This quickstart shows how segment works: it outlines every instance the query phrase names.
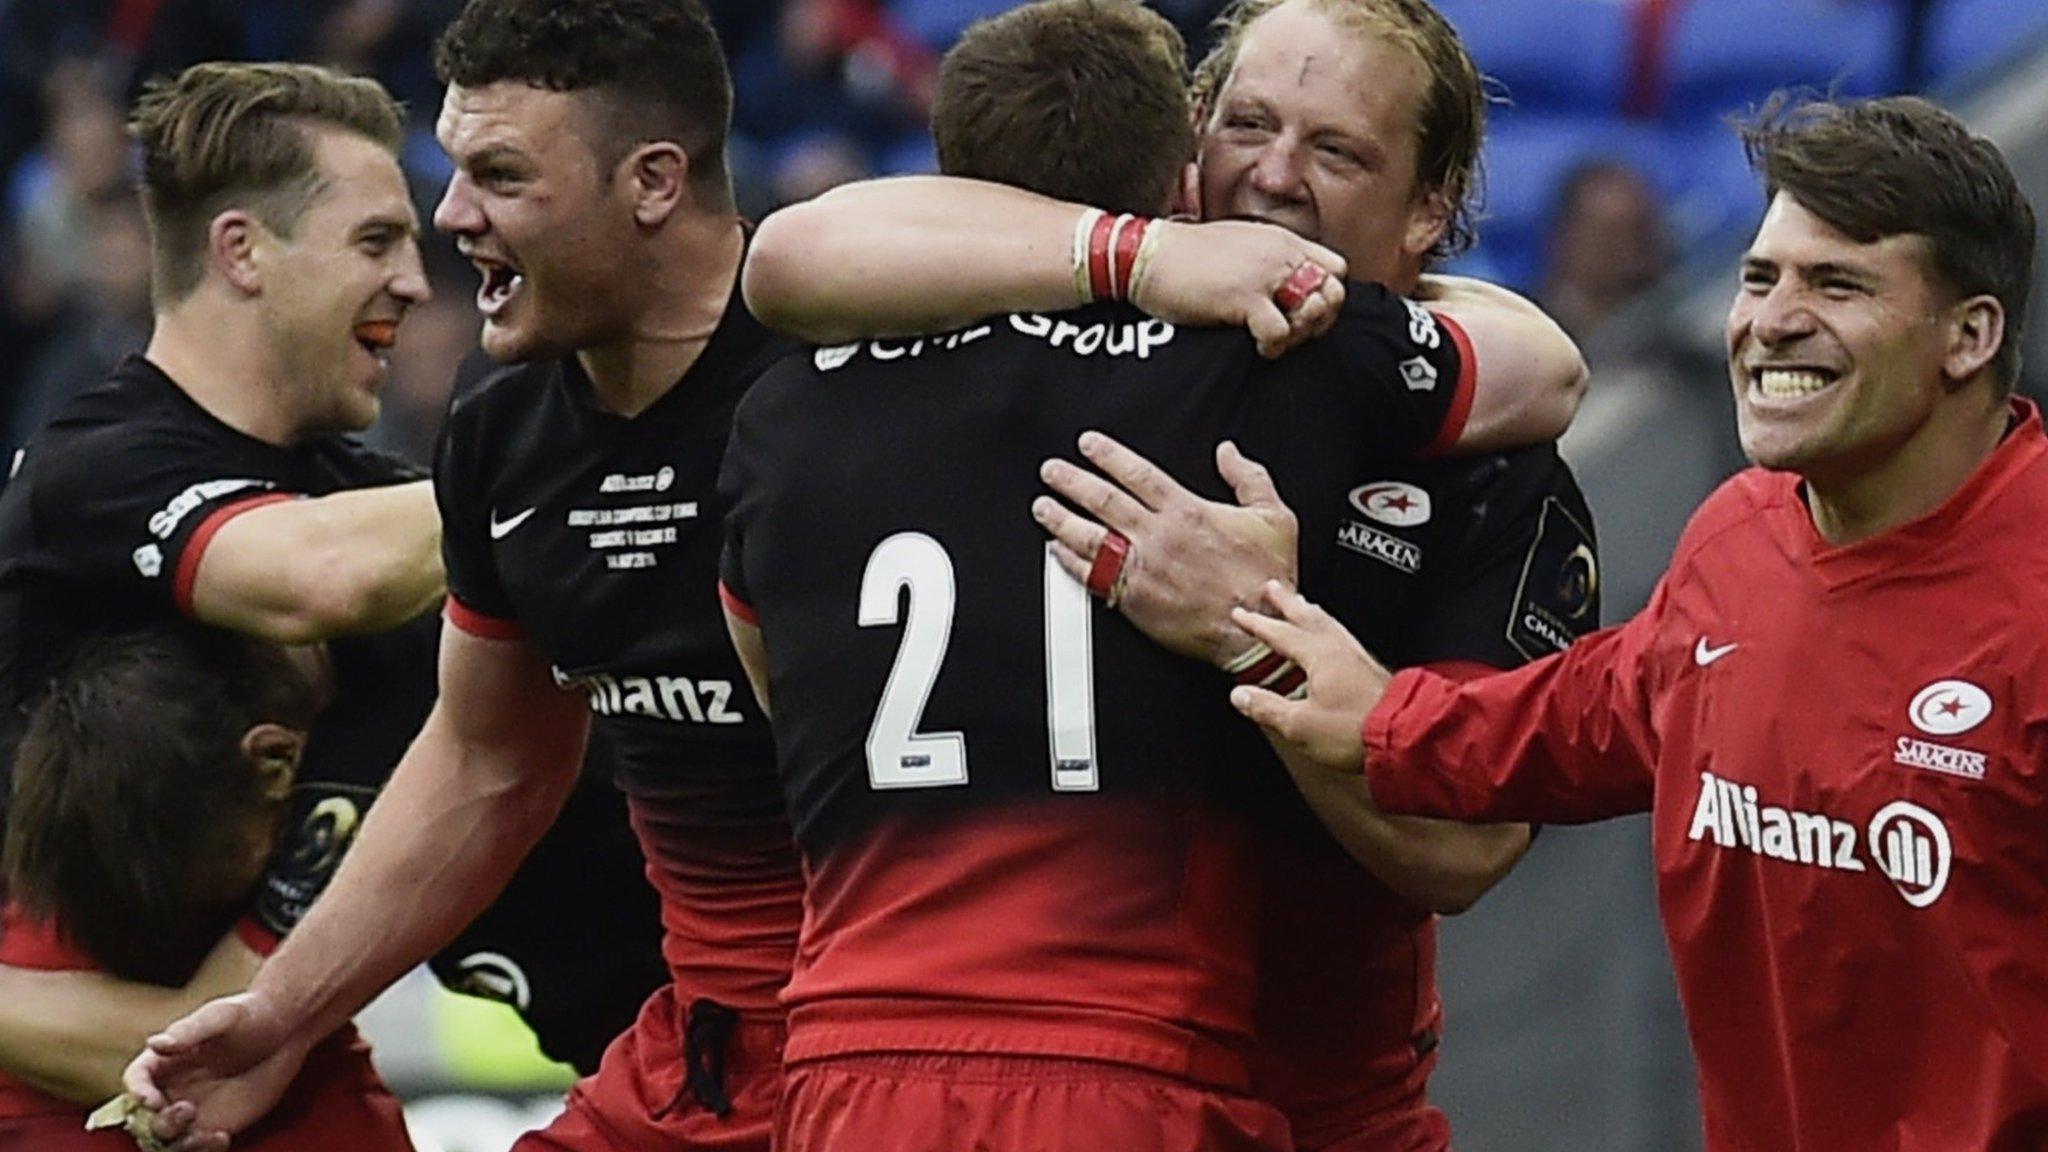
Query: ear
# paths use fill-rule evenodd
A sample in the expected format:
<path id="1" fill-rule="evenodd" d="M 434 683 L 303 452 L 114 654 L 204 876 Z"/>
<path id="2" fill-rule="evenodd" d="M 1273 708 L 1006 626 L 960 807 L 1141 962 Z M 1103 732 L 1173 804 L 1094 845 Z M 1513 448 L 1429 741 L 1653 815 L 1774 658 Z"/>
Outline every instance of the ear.
<path id="1" fill-rule="evenodd" d="M 237 209 L 221 212 L 209 223 L 207 253 L 209 264 L 236 290 L 248 295 L 260 294 L 262 284 L 262 248 L 271 235 L 263 224 L 247 211 Z"/>
<path id="2" fill-rule="evenodd" d="M 249 729 L 241 740 L 240 749 L 251 769 L 257 776 L 261 793 L 265 801 L 280 802 L 288 797 L 306 741 L 306 733 L 272 722 L 262 722 Z"/>
<path id="3" fill-rule="evenodd" d="M 1961 301 L 1950 309 L 1948 339 L 1943 364 L 1944 376 L 1954 385 L 1966 384 L 1990 364 L 2002 346 L 2005 336 L 2005 319 L 2003 307 L 1996 297 L 1980 294 Z"/>
<path id="4" fill-rule="evenodd" d="M 632 200 L 635 222 L 645 228 L 659 227 L 673 214 L 691 202 L 689 184 L 690 167 L 688 155 L 678 144 L 666 141 L 656 141 L 637 148 L 622 161 L 622 175 Z"/>
<path id="5" fill-rule="evenodd" d="M 1448 229 L 1452 213 L 1449 197 L 1440 188 L 1423 192 L 1411 208 L 1402 243 L 1403 254 L 1411 260 L 1423 262 Z"/>

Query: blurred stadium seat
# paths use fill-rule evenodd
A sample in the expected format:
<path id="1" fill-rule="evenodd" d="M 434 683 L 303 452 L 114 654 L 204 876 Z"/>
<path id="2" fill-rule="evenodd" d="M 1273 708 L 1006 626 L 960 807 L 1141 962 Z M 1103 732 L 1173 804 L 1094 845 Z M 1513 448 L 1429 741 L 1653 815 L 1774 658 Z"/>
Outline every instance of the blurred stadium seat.
<path id="1" fill-rule="evenodd" d="M 1693 0 L 1675 5 L 1663 42 L 1661 109 L 1669 123 L 1695 125 L 1762 101 L 1774 89 L 1796 85 L 1843 96 L 1873 96 L 1896 89 L 1905 7 L 1897 0 Z"/>
<path id="2" fill-rule="evenodd" d="M 1509 0 L 1444 0 L 1436 6 L 1457 30 L 1487 75 L 1502 84 L 1511 103 L 1524 110 L 1565 111 L 1582 114 L 1618 113 L 1629 82 L 1632 13 L 1637 5 L 1629 0 L 1546 0 L 1540 3 Z"/>

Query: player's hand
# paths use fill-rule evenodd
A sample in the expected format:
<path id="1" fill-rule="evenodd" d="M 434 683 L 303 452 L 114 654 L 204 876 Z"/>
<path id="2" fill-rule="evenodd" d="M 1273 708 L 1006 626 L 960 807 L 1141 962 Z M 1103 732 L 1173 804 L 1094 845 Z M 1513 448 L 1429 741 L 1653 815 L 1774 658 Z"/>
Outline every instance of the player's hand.
<path id="1" fill-rule="evenodd" d="M 1299 526 L 1293 513 L 1281 500 L 1267 471 L 1226 442 L 1217 451 L 1218 470 L 1237 496 L 1236 506 L 1199 498 L 1141 455 L 1099 432 L 1087 432 L 1079 440 L 1081 454 L 1109 478 L 1062 460 L 1045 461 L 1040 473 L 1047 485 L 1087 514 L 1083 516 L 1048 496 L 1033 502 L 1033 516 L 1053 537 L 1052 549 L 1061 566 L 1084 584 L 1098 548 L 1111 529 L 1132 542 L 1118 609 L 1145 634 L 1172 651 L 1221 666 L 1250 647 L 1250 641 L 1229 619 L 1232 606 L 1254 602 L 1265 581 L 1294 579 Z"/>
<path id="2" fill-rule="evenodd" d="M 310 1044 L 295 1037 L 289 1025 L 261 992 L 249 992 L 210 1001 L 149 1039 L 147 1049 L 130 1063 L 124 1074 L 124 1088 L 148 1107 L 167 1117 L 175 1104 L 189 1104 L 193 1109 L 189 1127 L 171 1147 L 176 1152 L 216 1152 L 227 1147 L 229 1136 L 252 1125 L 278 1102 L 302 1065 Z"/>
<path id="3" fill-rule="evenodd" d="M 1335 252 L 1275 225 L 1251 221 L 1190 222 L 1161 220 L 1151 226 L 1163 230 L 1147 270 L 1132 297 L 1132 303 L 1152 316 L 1177 324 L 1239 326 L 1251 331 L 1261 354 L 1272 358 L 1330 329 L 1344 301 L 1345 260 Z M 1283 287 L 1305 263 L 1319 267 L 1328 275 L 1292 307 L 1282 307 Z"/>
<path id="4" fill-rule="evenodd" d="M 1241 608 L 1233 613 L 1238 626 L 1301 666 L 1306 676 L 1306 695 L 1293 700 L 1259 688 L 1240 686 L 1232 690 L 1231 703 L 1299 757 L 1334 771 L 1362 773 L 1364 754 L 1361 730 L 1366 716 L 1384 694 L 1391 676 L 1339 622 L 1291 588 L 1274 581 L 1264 589 L 1265 603 L 1278 613 L 1278 618 Z"/>

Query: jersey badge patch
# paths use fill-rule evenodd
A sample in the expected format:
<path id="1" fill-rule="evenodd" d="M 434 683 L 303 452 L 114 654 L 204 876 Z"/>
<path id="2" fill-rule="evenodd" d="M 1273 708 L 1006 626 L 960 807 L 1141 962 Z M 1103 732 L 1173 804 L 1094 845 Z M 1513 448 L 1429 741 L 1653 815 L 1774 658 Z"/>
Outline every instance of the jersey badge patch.
<path id="1" fill-rule="evenodd" d="M 1428 522 L 1432 514 L 1432 506 L 1429 492 L 1415 485 L 1399 481 L 1381 481 L 1358 486 L 1348 494 L 1353 507 L 1370 519 L 1394 527 L 1416 527 Z"/>
<path id="2" fill-rule="evenodd" d="M 1411 391 L 1432 391 L 1438 383 L 1438 374 L 1436 369 L 1426 358 L 1418 356 L 1400 362 L 1399 369 L 1406 387 Z"/>
<path id="3" fill-rule="evenodd" d="M 150 543 L 137 548 L 131 556 L 139 573 L 146 579 L 155 579 L 160 575 L 163 565 L 163 557 L 161 549 L 156 543 Z"/>
<path id="4" fill-rule="evenodd" d="M 1544 500 L 1535 537 L 1525 559 L 1507 627 L 1507 639 L 1522 654 L 1531 660 L 1565 649 L 1582 634 L 1598 626 L 1599 570 L 1593 534 L 1555 497 Z"/>
<path id="5" fill-rule="evenodd" d="M 1961 679 L 1945 679 L 1927 685 L 1913 697 L 1908 709 L 1908 718 L 1915 727 L 1929 735 L 1952 736 L 1971 731 L 1987 719 L 1993 710 L 1992 700 L 1987 692 L 1977 685 Z"/>
<path id="6" fill-rule="evenodd" d="M 296 786 L 292 798 L 292 816 L 286 835 L 258 897 L 258 916 L 267 928 L 281 934 L 288 933 L 300 920 L 315 898 L 327 887 L 358 830 L 365 810 L 376 795 L 376 789 L 354 785 L 313 783 Z"/>

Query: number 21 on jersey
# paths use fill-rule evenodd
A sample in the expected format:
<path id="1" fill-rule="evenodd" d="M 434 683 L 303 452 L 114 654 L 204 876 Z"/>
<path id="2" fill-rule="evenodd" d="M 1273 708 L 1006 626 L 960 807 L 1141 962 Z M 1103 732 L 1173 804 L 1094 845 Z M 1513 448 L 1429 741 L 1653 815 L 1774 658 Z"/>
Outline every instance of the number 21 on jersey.
<path id="1" fill-rule="evenodd" d="M 956 584 L 952 560 L 939 541 L 921 532 L 902 532 L 884 539 L 870 555 L 861 584 L 858 621 L 863 628 L 903 624 L 903 635 L 865 745 L 871 786 L 878 790 L 966 785 L 969 778 L 967 740 L 964 732 L 918 732 L 918 724 L 949 647 L 956 604 Z M 1086 590 L 1059 566 L 1048 544 L 1043 567 L 1047 720 L 1051 757 L 1051 785 L 1054 791 L 1098 791 L 1092 670 L 1092 618 Z"/>

